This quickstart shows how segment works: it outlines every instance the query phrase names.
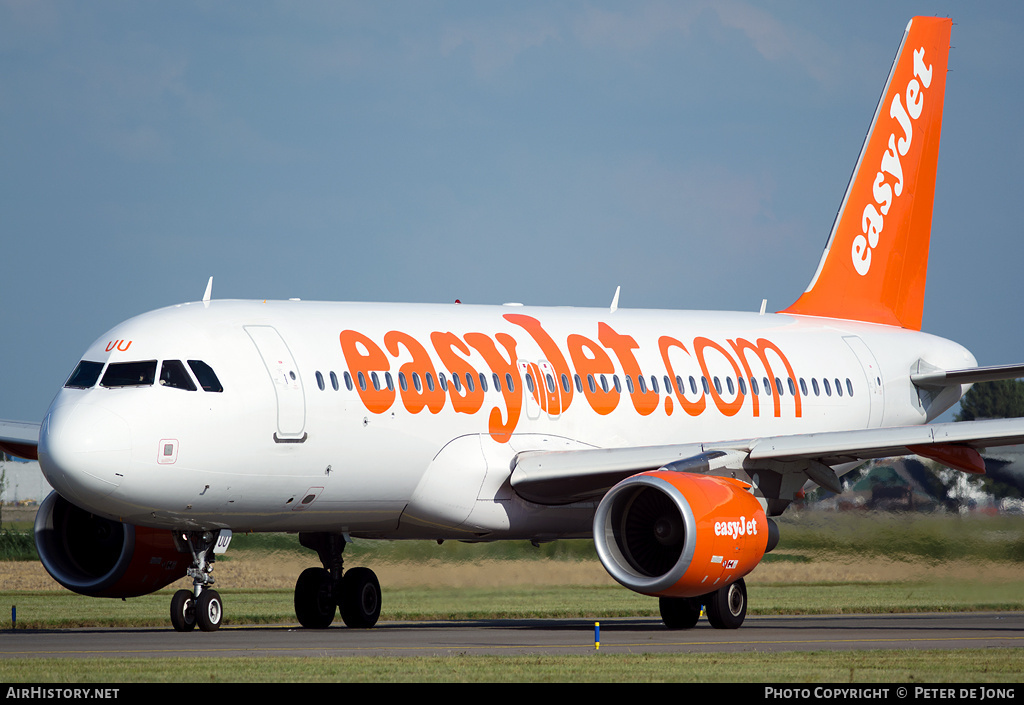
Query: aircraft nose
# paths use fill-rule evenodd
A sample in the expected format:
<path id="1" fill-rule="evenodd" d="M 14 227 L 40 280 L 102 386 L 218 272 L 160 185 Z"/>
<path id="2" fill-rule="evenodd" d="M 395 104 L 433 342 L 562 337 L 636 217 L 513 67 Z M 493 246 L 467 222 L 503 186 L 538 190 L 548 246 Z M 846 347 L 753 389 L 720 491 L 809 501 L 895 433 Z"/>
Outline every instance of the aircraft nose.
<path id="1" fill-rule="evenodd" d="M 97 405 L 85 403 L 55 404 L 48 411 L 41 428 L 38 450 L 40 465 L 44 475 L 54 489 L 69 499 L 76 498 L 88 505 L 88 497 L 105 497 L 115 490 L 123 479 L 131 458 L 131 433 L 128 423 L 114 412 Z"/>

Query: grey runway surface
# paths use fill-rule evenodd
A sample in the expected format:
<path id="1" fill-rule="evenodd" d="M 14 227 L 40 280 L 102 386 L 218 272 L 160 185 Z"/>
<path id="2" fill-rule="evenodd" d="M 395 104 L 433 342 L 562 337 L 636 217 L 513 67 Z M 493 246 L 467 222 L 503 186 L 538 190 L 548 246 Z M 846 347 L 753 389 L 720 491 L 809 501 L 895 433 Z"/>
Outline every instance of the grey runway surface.
<path id="1" fill-rule="evenodd" d="M 170 628 L 48 630 L 4 632 L 0 642 L 0 658 L 30 657 L 89 658 L 141 657 L 154 658 L 268 656 L 272 657 L 331 656 L 364 656 L 405 657 L 462 655 L 583 654 L 595 652 L 595 622 L 583 620 L 483 620 L 440 622 L 382 622 L 372 630 L 350 630 L 338 625 L 326 630 L 309 630 L 291 626 L 227 626 L 214 633 L 176 633 Z M 600 652 L 609 653 L 838 651 L 858 649 L 940 649 L 1024 647 L 1024 612 L 882 615 L 777 616 L 749 617 L 739 630 L 715 630 L 702 620 L 693 630 L 669 631 L 657 619 L 612 619 L 600 621 Z"/>

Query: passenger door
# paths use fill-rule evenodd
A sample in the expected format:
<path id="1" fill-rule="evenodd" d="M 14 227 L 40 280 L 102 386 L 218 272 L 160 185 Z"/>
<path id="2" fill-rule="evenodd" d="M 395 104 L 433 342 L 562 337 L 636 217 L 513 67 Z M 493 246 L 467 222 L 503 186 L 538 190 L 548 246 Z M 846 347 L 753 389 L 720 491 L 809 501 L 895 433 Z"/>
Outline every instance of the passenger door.
<path id="1" fill-rule="evenodd" d="M 277 330 L 271 326 L 243 326 L 254 343 L 264 363 L 274 387 L 277 403 L 277 430 L 273 438 L 278 442 L 303 442 L 307 436 L 304 431 L 305 419 L 305 402 L 303 388 L 298 368 L 287 345 Z"/>

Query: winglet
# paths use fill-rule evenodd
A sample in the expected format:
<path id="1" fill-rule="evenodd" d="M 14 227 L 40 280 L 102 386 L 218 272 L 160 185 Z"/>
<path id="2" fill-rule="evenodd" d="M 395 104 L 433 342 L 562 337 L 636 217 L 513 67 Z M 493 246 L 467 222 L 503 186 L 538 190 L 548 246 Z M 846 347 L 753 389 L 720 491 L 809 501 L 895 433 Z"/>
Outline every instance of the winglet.
<path id="1" fill-rule="evenodd" d="M 922 317 L 947 65 L 952 21 L 947 18 L 914 17 L 908 25 L 817 270 L 805 293 L 783 313 L 818 316 L 886 324 L 920 330 Z"/>
<path id="2" fill-rule="evenodd" d="M 202 301 L 205 305 L 209 305 L 211 298 L 213 277 L 211 276 L 208 281 Z"/>

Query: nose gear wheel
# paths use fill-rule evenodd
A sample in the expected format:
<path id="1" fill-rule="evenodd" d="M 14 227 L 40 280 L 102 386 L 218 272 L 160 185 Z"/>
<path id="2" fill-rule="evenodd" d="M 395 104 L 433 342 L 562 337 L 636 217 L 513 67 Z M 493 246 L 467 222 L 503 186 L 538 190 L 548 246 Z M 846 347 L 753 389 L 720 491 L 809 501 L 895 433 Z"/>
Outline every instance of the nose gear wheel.
<path id="1" fill-rule="evenodd" d="M 214 550 L 219 532 L 201 531 L 180 532 L 175 538 L 176 542 L 187 549 L 193 556 L 192 566 L 186 571 L 186 575 L 193 578 L 193 590 L 178 590 L 172 598 L 170 612 L 171 624 L 176 631 L 183 632 L 191 631 L 197 626 L 203 631 L 216 631 L 223 621 L 223 604 L 219 593 L 211 588 L 215 581 L 211 574 L 215 558 Z"/>

